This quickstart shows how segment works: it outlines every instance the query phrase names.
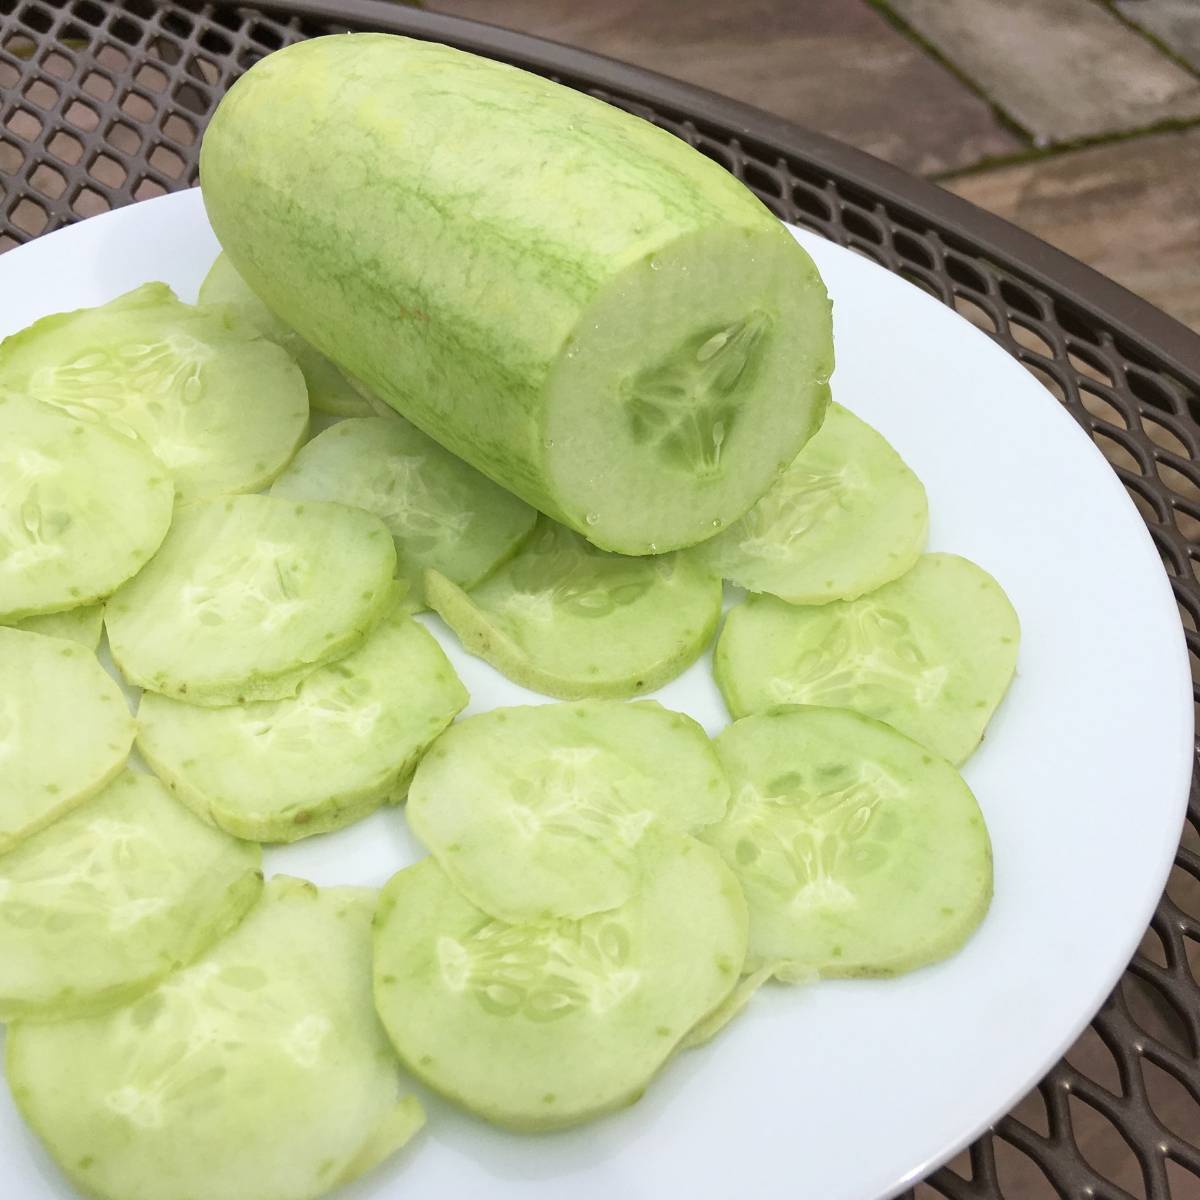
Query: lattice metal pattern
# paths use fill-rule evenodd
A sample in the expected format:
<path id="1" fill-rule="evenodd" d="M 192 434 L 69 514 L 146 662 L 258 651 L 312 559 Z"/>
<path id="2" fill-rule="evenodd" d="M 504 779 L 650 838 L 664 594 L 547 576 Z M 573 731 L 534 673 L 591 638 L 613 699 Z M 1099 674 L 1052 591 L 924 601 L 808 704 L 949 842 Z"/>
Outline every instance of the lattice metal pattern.
<path id="1" fill-rule="evenodd" d="M 652 102 L 649 85 L 641 94 L 589 91 L 671 130 L 742 178 L 778 214 L 854 249 L 923 288 L 982 328 L 1038 377 L 1097 442 L 1130 492 L 1163 556 L 1183 616 L 1196 679 L 1200 671 L 1200 383 L 1175 377 L 1146 348 L 1128 343 L 1082 306 L 1000 268 L 945 230 L 776 147 Z M 221 93 L 258 56 L 328 27 L 247 7 L 192 3 L 0 0 L 0 251 L 95 212 L 195 184 L 200 135 Z M 1170 882 L 1138 955 L 1083 1039 L 1034 1091 L 988 1135 L 907 1195 L 910 1200 L 1035 1200 L 1041 1196 L 1166 1200 L 1200 1196 L 1200 786 L 1194 784 L 1189 819 Z M 1112 1144 L 1129 1151 L 1114 1175 Z M 1093 1166 L 1101 1144 L 1110 1177 Z"/>

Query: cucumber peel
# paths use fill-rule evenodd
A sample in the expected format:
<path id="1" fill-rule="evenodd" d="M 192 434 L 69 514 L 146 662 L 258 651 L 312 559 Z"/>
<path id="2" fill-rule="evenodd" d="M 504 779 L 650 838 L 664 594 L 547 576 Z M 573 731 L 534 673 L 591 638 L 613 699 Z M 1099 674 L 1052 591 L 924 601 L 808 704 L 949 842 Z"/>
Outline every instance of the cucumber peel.
<path id="1" fill-rule="evenodd" d="M 622 906 L 580 920 L 511 925 L 492 919 L 458 893 L 436 862 L 428 858 L 396 874 L 383 890 L 376 919 L 374 969 L 375 1002 L 390 1039 L 409 1070 L 436 1090 L 493 1123 L 527 1133 L 572 1125 L 634 1102 L 691 1027 L 720 1005 L 736 984 L 745 953 L 746 909 L 736 880 L 713 851 L 690 837 L 664 838 L 642 889 Z"/>
<path id="2" fill-rule="evenodd" d="M 134 999 L 175 968 L 190 962 L 238 923 L 261 892 L 261 854 L 258 848 L 214 831 L 179 806 L 153 777 L 126 770 L 94 798 L 0 857 L 0 1022 L 22 1018 L 61 1019 L 104 1009 Z"/>
<path id="3" fill-rule="evenodd" d="M 754 596 L 729 612 L 714 655 L 714 673 L 729 710 L 735 718 L 791 703 L 847 708 L 886 722 L 955 764 L 961 764 L 979 744 L 989 720 L 1005 694 L 1015 670 L 1019 636 L 1018 616 L 1000 586 L 989 574 L 968 560 L 951 554 L 925 554 L 906 575 L 857 600 L 809 607 L 790 606 L 771 596 Z"/>
<path id="4" fill-rule="evenodd" d="M 544 518 L 518 553 L 468 594 L 434 570 L 426 571 L 426 600 L 460 639 L 464 647 L 522 686 L 562 699 L 623 698 L 649 693 L 679 674 L 699 656 L 712 638 L 721 614 L 721 582 L 683 553 L 636 559 L 602 552 L 565 527 Z"/>
<path id="5" fill-rule="evenodd" d="M 986 915 L 992 892 L 991 848 L 985 822 L 973 795 L 954 767 L 885 724 L 846 710 L 787 706 L 737 721 L 718 736 L 716 746 L 734 793 L 725 819 L 699 834 L 719 850 L 741 882 L 750 910 L 749 966 L 789 980 L 894 975 L 942 959 L 958 949 Z"/>
<path id="6" fill-rule="evenodd" d="M 665 828 L 687 834 L 721 818 L 728 800 L 728 786 L 710 741 L 696 721 L 651 702 L 593 701 L 495 709 L 456 724 L 440 737 L 416 770 L 406 809 L 410 829 L 433 854 L 451 881 L 471 902 L 495 918 L 515 923 L 561 917 L 578 918 L 625 903 L 642 882 L 646 834 Z"/>
<path id="7" fill-rule="evenodd" d="M 122 769 L 133 743 L 134 723 L 119 687 L 89 651 L 75 642 L 0 626 L 0 856 L 102 790 Z"/>
<path id="8" fill-rule="evenodd" d="M 237 928 L 200 959 L 130 1005 L 106 1014 L 53 1023 L 18 1022 L 9 1029 L 5 1069 L 19 1110 L 65 1172 L 82 1191 L 101 1200 L 313 1200 L 375 1165 L 408 1141 L 424 1122 L 419 1102 L 403 1093 L 397 1065 L 371 1004 L 370 931 L 375 892 L 358 888 L 316 888 L 308 882 L 279 876 L 266 883 L 262 898 Z"/>
<path id="9" fill-rule="evenodd" d="M 393 614 L 375 629 L 360 649 L 307 675 L 295 697 L 234 707 L 204 708 L 145 692 L 138 714 L 138 749 L 176 797 L 199 815 L 239 837 L 268 842 L 287 842 L 340 828 L 369 814 L 385 802 L 401 800 L 420 755 L 466 704 L 468 696 L 434 637 L 404 614 Z"/>

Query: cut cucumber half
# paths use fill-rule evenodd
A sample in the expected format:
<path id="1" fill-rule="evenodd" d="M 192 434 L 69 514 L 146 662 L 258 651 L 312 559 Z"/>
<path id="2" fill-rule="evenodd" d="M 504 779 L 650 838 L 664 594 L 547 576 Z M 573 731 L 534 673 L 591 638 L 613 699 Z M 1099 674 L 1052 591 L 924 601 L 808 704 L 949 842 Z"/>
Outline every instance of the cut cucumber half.
<path id="1" fill-rule="evenodd" d="M 174 487 L 167 473 L 145 446 L 90 423 L 81 422 L 38 402 L 0 392 L 0 624 L 36 614 L 73 609 L 103 598 L 140 570 L 162 543 L 172 520 Z"/>
<path id="2" fill-rule="evenodd" d="M 109 1200 L 310 1200 L 335 1189 L 381 1161 L 411 1138 L 425 1120 L 417 1099 L 402 1095 L 402 1078 L 371 1003 L 370 931 L 375 892 L 357 888 L 318 889 L 304 881 L 279 876 L 267 882 L 262 898 L 236 930 L 201 958 L 131 1005 L 102 1015 L 55 1023 L 16 1023 L 9 1031 L 5 1064 L 19 1110 L 75 1185 L 89 1196 Z"/>
<path id="3" fill-rule="evenodd" d="M 268 842 L 286 842 L 340 828 L 367 815 L 386 801 L 401 799 L 420 755 L 470 699 L 434 637 L 409 617 L 396 614 L 383 622 L 357 651 L 308 675 L 294 698 L 235 707 L 203 708 L 144 692 L 138 715 L 138 747 L 146 760 L 180 800 L 198 814 L 239 837 Z"/>
<path id="4" fill-rule="evenodd" d="M 744 958 L 747 919 L 744 899 L 735 879 L 712 849 L 688 837 L 665 840 L 640 892 L 620 908 L 575 921 L 512 925 L 493 920 L 459 894 L 436 862 L 429 858 L 396 874 L 383 891 L 375 923 L 375 1002 L 392 1042 L 409 1069 L 435 1089 L 493 1123 L 526 1132 L 572 1125 L 634 1102 L 689 1029 L 722 1002 L 735 986 Z"/>
<path id="5" fill-rule="evenodd" d="M 984 818 L 969 788 L 951 764 L 882 723 L 846 710 L 794 707 L 742 719 L 720 733 L 716 744 L 734 792 L 726 818 L 700 835 L 716 847 L 740 879 L 750 908 L 750 966 L 772 966 L 784 978 L 894 975 L 944 958 L 958 949 L 983 919 L 992 895 L 992 852 Z"/>
<path id="6" fill-rule="evenodd" d="M 90 651 L 74 642 L 0 626 L 0 855 L 102 790 L 121 770 L 133 743 L 134 723 L 119 687 Z"/>
<path id="7" fill-rule="evenodd" d="M 0 385 L 25 393 L 79 419 L 101 422 L 120 433 L 143 439 L 172 476 L 180 498 L 187 501 L 229 493 L 258 491 L 275 477 L 306 437 L 309 403 L 303 376 L 287 354 L 226 308 L 186 306 L 164 283 L 148 283 L 102 306 L 48 316 L 0 343 Z"/>
<path id="8" fill-rule="evenodd" d="M 753 592 L 768 592 L 794 604 L 814 605 L 861 596 L 904 574 L 915 564 L 924 546 L 928 529 L 928 506 L 923 484 L 878 432 L 838 404 L 831 404 L 820 429 L 783 474 L 744 517 L 693 551 L 713 572 Z"/>
<path id="9" fill-rule="evenodd" d="M 580 536 L 544 517 L 518 554 L 468 594 L 432 569 L 426 573 L 426 599 L 460 639 L 464 647 L 522 686 L 562 699 L 621 698 L 648 693 L 675 677 L 697 658 L 713 636 L 721 611 L 721 582 L 685 554 L 632 558 L 599 551 Z"/>
<path id="10" fill-rule="evenodd" d="M 752 597 L 729 613 L 715 652 L 714 674 L 731 713 L 736 718 L 783 704 L 805 704 L 847 708 L 884 721 L 957 765 L 977 747 L 1015 672 L 1019 635 L 1018 616 L 998 583 L 973 562 L 950 554 L 926 554 L 905 576 L 858 600 L 813 607 L 795 607 L 768 596 Z"/>
<path id="11" fill-rule="evenodd" d="M 99 646 L 103 629 L 104 608 L 100 603 L 64 611 L 28 617 L 15 623 L 17 629 L 72 640 L 94 652 Z"/>
<path id="12" fill-rule="evenodd" d="M 385 522 L 395 539 L 400 576 L 409 580 L 411 601 L 422 606 L 422 572 L 432 567 L 461 588 L 473 587 L 501 562 L 511 557 L 532 531 L 537 514 L 533 509 L 447 451 L 398 415 L 344 421 L 326 430 L 306 445 L 272 487 L 272 494 L 291 499 L 334 501 L 371 511 Z"/>
<path id="13" fill-rule="evenodd" d="M 261 891 L 261 850 L 213 830 L 178 805 L 154 777 L 126 770 L 96 797 L 0 858 L 0 1022 L 21 1018 L 58 1019 L 97 1011 L 135 998 L 175 968 L 190 962 L 236 925 Z"/>
<path id="14" fill-rule="evenodd" d="M 378 517 L 330 502 L 301 504 L 265 496 L 238 496 L 182 507 L 160 551 L 146 568 L 110 599 L 104 616 L 113 658 L 129 683 L 199 705 L 219 705 L 294 695 L 307 673 L 356 649 L 394 601 L 395 552 L 390 535 Z"/>
<path id="15" fill-rule="evenodd" d="M 315 410 L 341 416 L 372 415 L 371 407 L 333 363 L 275 315 L 247 285 L 226 254 L 220 253 L 200 286 L 199 297 L 201 304 L 223 304 L 232 307 L 240 318 L 253 326 L 264 337 L 280 346 L 292 357 L 304 375 L 310 405 Z"/>
<path id="16" fill-rule="evenodd" d="M 730 792 L 710 741 L 695 720 L 650 702 L 593 701 L 496 709 L 455 724 L 437 742 L 419 765 L 409 793 L 407 815 L 410 827 L 466 897 L 491 916 L 514 923 L 557 917 L 577 918 L 622 904 L 632 895 L 642 875 L 642 841 L 652 826 L 690 833 L 722 817 Z"/>

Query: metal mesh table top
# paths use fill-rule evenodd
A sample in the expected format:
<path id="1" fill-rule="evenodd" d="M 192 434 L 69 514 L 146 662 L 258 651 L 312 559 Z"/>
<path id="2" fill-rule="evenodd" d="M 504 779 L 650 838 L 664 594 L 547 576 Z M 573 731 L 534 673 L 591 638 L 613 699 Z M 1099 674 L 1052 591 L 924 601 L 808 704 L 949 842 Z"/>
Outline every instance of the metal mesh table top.
<path id="1" fill-rule="evenodd" d="M 1184 623 L 1195 678 L 1200 678 L 1200 338 L 1121 288 L 1035 239 L 949 195 L 871 157 L 753 109 L 620 63 L 517 34 L 372 0 L 240 5 L 182 0 L 0 0 L 0 251 L 93 213 L 195 184 L 201 131 L 224 90 L 257 58 L 292 41 L 333 29 L 375 28 L 429 37 L 534 70 L 632 111 L 683 138 L 746 182 L 778 215 L 852 248 L 926 290 L 982 328 L 1044 383 L 1105 453 L 1146 521 L 1170 577 Z M 1200 795 L 1194 776 L 1189 816 L 1170 882 L 1140 950 L 1080 1044 L 1027 1098 L 965 1153 L 906 1195 L 963 1200 L 1052 1196 L 1177 1200 L 1200 1193 Z M 1097 1170 L 1091 1148 L 1098 1136 L 1114 1139 L 1126 1151 L 1124 1165 Z M 1159 1102 L 1173 1091 L 1195 1106 L 1191 1121 L 1179 1121 L 1180 1105 Z"/>

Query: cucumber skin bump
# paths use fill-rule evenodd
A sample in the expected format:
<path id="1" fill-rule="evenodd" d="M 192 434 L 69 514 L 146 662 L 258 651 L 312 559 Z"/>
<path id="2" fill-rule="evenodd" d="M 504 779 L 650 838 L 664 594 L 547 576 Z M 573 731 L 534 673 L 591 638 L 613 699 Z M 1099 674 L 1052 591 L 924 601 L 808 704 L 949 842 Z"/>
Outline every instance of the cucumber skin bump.
<path id="1" fill-rule="evenodd" d="M 309 341 L 436 440 L 536 507 L 607 549 L 629 554 L 659 553 L 699 542 L 744 513 L 821 425 L 833 363 L 830 304 L 816 267 L 783 226 L 739 181 L 683 142 L 627 113 L 522 71 L 440 46 L 387 35 L 359 34 L 318 38 L 280 50 L 253 67 L 225 96 L 207 132 L 200 162 L 207 216 L 233 264 L 266 303 Z"/>

